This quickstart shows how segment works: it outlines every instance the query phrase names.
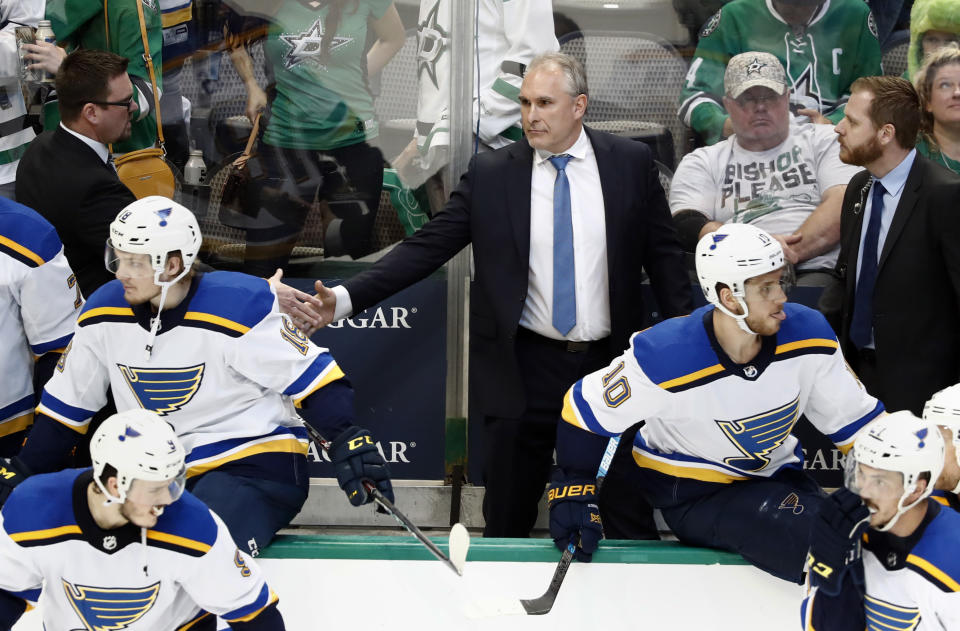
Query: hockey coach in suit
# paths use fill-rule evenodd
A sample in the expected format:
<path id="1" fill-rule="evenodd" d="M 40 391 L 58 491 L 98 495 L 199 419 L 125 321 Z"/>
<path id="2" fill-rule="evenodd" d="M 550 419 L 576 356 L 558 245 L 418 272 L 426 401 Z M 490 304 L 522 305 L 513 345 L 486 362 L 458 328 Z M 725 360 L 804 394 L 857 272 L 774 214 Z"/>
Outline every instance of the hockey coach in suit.
<path id="1" fill-rule="evenodd" d="M 332 290 L 317 282 L 324 323 L 362 311 L 430 274 L 470 243 L 473 247 L 475 273 L 470 296 L 470 396 L 484 416 L 485 537 L 527 537 L 536 520 L 538 503 L 549 476 L 557 424 L 565 390 L 580 377 L 605 365 L 626 347 L 631 333 L 647 326 L 640 287 L 645 269 L 665 318 L 688 313 L 691 307 L 689 280 L 668 207 L 649 149 L 644 144 L 583 127 L 587 101 L 586 76 L 578 61 L 563 53 L 547 53 L 530 61 L 519 95 L 525 138 L 505 148 L 475 156 L 442 212 L 366 271 Z"/>
<path id="2" fill-rule="evenodd" d="M 914 147 L 919 121 L 919 100 L 912 86 L 903 79 L 886 76 L 861 78 L 854 83 L 844 119 L 837 125 L 842 161 L 866 167 L 850 181 L 842 204 L 841 247 L 837 268 L 843 283 L 842 319 L 838 331 L 844 353 L 870 393 L 891 410 L 909 409 L 918 416 L 932 394 L 960 380 L 960 215 L 956 206 L 960 195 L 960 177 L 917 153 Z"/>

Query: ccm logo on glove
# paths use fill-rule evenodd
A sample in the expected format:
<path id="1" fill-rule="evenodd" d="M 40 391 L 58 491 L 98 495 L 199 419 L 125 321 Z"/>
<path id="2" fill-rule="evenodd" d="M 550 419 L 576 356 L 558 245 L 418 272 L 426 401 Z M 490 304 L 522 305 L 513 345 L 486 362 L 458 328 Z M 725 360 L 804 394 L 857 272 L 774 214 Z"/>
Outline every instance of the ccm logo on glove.
<path id="1" fill-rule="evenodd" d="M 373 445 L 373 443 L 370 435 L 363 435 L 348 441 L 348 450 L 351 451 L 355 450 L 365 445 Z"/>

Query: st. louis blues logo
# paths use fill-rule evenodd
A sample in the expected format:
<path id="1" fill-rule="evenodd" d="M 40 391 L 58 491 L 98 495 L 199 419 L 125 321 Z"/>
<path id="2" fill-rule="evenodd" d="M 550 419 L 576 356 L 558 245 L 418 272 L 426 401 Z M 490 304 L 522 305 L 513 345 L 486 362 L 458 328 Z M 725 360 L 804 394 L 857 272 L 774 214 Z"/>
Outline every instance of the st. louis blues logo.
<path id="1" fill-rule="evenodd" d="M 190 401 L 199 389 L 204 372 L 205 364 L 181 368 L 139 368 L 118 364 L 117 366 L 141 407 L 163 415 L 179 410 Z"/>
<path id="2" fill-rule="evenodd" d="M 323 28 L 320 18 L 317 18 L 308 30 L 297 34 L 284 33 L 279 36 L 282 41 L 290 47 L 283 59 L 285 69 L 289 69 L 306 61 L 313 63 L 321 69 L 325 69 L 324 65 L 320 63 L 322 52 Z M 335 35 L 331 41 L 329 49 L 331 53 L 335 50 L 352 42 L 354 38 Z"/>
<path id="3" fill-rule="evenodd" d="M 107 588 L 77 585 L 62 580 L 67 599 L 80 619 L 87 631 L 120 631 L 143 617 L 155 603 L 160 589 L 160 582 L 141 588 Z"/>
<path id="4" fill-rule="evenodd" d="M 158 216 L 160 220 L 159 225 L 163 227 L 167 226 L 168 222 L 167 220 L 172 212 L 172 208 L 168 208 L 164 209 L 153 211 Z"/>
<path id="5" fill-rule="evenodd" d="M 729 235 L 723 234 L 718 234 L 714 233 L 712 236 L 712 243 L 709 248 L 711 250 L 715 250 L 718 243 L 725 239 Z"/>
<path id="6" fill-rule="evenodd" d="M 916 608 L 899 606 L 866 595 L 864 601 L 867 626 L 868 631 L 911 631 L 916 629 L 921 619 L 920 610 Z"/>
<path id="7" fill-rule="evenodd" d="M 743 455 L 725 458 L 725 464 L 743 471 L 760 471 L 771 462 L 767 456 L 781 445 L 786 439 L 799 416 L 799 396 L 788 404 L 754 416 L 732 421 L 716 421 L 721 430 Z"/>

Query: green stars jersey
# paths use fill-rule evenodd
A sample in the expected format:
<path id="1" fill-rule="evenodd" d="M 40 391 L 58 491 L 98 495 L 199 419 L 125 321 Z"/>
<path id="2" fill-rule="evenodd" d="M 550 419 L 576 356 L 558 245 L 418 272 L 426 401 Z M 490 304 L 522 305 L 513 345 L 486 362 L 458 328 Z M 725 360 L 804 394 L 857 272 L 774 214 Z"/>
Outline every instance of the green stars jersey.
<path id="1" fill-rule="evenodd" d="M 839 121 L 853 81 L 859 77 L 881 74 L 881 52 L 876 34 L 876 25 L 864 0 L 826 0 L 805 27 L 792 27 L 776 11 L 771 0 L 734 0 L 717 12 L 702 29 L 699 43 L 682 91 L 679 117 L 699 133 L 709 145 L 722 139 L 722 128 L 727 115 L 722 105 L 724 71 L 730 58 L 742 52 L 763 51 L 773 54 L 781 61 L 791 82 L 791 101 L 799 107 L 816 109 L 835 122 Z"/>
<path id="2" fill-rule="evenodd" d="M 133 121 L 130 139 L 112 146 L 115 153 L 123 153 L 152 146 L 156 141 L 156 124 L 153 113 L 154 103 L 149 73 L 143 57 L 144 53 L 136 1 L 142 1 L 149 46 L 155 69 L 158 87 L 162 90 L 161 69 L 162 28 L 158 0 L 107 0 L 108 39 L 103 14 L 105 4 L 103 0 L 47 0 L 45 17 L 51 21 L 58 41 L 66 44 L 68 52 L 80 48 L 107 50 L 129 59 L 128 73 L 131 79 L 140 112 L 148 114 Z M 55 129 L 60 120 L 55 101 L 44 106 L 44 129 Z"/>
<path id="3" fill-rule="evenodd" d="M 324 34 L 329 5 L 313 10 L 307 3 L 286 2 L 278 9 L 268 33 L 264 51 L 276 78 L 276 95 L 271 106 L 271 116 L 263 140 L 269 144 L 292 149 L 332 149 L 365 141 L 377 136 L 377 125 L 374 114 L 373 99 L 367 86 L 366 63 L 366 46 L 368 22 L 382 17 L 393 0 L 360 0 L 345 5 L 331 43 L 328 58 L 323 58 L 321 42 Z"/>

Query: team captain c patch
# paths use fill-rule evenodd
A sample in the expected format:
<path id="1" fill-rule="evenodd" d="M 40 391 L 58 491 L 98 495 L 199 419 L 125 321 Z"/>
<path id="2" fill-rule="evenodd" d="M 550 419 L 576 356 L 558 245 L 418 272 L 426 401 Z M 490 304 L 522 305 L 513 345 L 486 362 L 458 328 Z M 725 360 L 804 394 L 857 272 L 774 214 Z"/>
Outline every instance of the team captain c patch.
<path id="1" fill-rule="evenodd" d="M 181 368 L 139 368 L 116 364 L 141 407 L 153 411 L 162 416 L 180 409 L 190 401 L 199 389 L 205 368 L 205 364 Z"/>

